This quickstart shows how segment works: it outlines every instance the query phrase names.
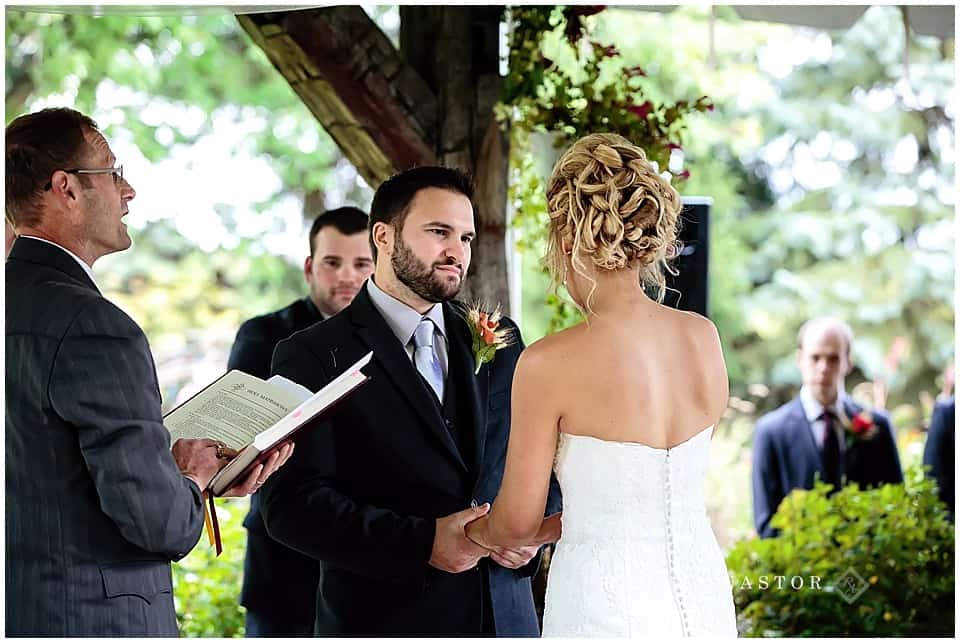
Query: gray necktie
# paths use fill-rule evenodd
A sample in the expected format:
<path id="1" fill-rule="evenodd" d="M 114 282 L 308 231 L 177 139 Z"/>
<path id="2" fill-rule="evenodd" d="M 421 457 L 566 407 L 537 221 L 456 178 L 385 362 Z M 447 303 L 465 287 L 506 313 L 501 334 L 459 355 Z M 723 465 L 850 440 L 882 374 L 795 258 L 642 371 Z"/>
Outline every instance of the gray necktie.
<path id="1" fill-rule="evenodd" d="M 435 326 L 432 320 L 424 317 L 419 323 L 414 333 L 413 339 L 414 345 L 414 362 L 419 372 L 435 392 L 439 400 L 443 400 L 444 377 L 438 357 L 434 349 L 434 330 Z"/>

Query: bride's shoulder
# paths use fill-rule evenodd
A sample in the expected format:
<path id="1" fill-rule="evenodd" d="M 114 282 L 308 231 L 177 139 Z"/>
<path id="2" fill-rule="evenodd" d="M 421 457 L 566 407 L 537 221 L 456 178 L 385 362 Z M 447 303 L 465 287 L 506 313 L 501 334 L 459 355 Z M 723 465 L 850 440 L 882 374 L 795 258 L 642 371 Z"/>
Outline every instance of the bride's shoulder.
<path id="1" fill-rule="evenodd" d="M 536 352 L 547 354 L 566 350 L 572 343 L 576 343 L 582 334 L 585 326 L 582 322 L 573 326 L 547 335 L 538 340 L 530 345 L 527 350 L 536 348 Z"/>
<path id="2" fill-rule="evenodd" d="M 570 350 L 576 341 L 579 328 L 575 326 L 546 336 L 527 346 L 521 354 L 521 361 L 526 369 L 549 369 L 553 368 L 570 356 Z"/>
<path id="3" fill-rule="evenodd" d="M 718 332 L 714 323 L 708 318 L 692 311 L 679 310 L 670 308 L 668 314 L 672 316 L 674 323 L 678 323 L 684 331 L 698 339 L 710 341 L 718 337 Z"/>

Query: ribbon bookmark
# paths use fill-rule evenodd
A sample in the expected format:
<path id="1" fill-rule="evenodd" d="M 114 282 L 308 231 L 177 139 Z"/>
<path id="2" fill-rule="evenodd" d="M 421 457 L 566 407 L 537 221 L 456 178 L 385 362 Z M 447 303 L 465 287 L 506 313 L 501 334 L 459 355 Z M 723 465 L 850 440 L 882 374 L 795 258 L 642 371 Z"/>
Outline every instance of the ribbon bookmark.
<path id="1" fill-rule="evenodd" d="M 210 501 L 204 504 L 204 512 L 205 526 L 210 544 L 215 547 L 216 557 L 222 553 L 222 544 L 218 521 L 212 492 L 208 491 L 204 493 L 204 499 Z"/>

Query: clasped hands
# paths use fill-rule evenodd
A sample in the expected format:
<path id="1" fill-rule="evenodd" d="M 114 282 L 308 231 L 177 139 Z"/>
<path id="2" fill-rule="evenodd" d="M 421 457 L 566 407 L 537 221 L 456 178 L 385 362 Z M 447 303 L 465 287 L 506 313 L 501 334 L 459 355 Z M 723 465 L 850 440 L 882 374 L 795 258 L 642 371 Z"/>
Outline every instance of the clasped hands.
<path id="1" fill-rule="evenodd" d="M 223 443 L 209 439 L 179 439 L 173 444 L 172 454 L 181 473 L 195 482 L 202 491 L 206 489 L 210 481 L 216 473 L 238 455 L 238 451 L 227 447 Z M 287 442 L 277 449 L 262 463 L 254 467 L 248 475 L 240 480 L 221 495 L 225 497 L 241 497 L 249 495 L 255 491 L 278 469 L 289 459 L 293 452 L 294 446 L 293 442 Z"/>
<path id="2" fill-rule="evenodd" d="M 459 573 L 476 567 L 480 559 L 488 556 L 499 565 L 512 569 L 518 569 L 533 559 L 542 545 L 560 539 L 560 513 L 545 518 L 540 530 L 531 542 L 522 545 L 500 546 L 488 540 L 486 530 L 490 503 L 485 503 L 477 507 L 472 507 L 456 513 L 436 519 L 436 530 L 430 562 L 431 566 L 450 573 Z"/>

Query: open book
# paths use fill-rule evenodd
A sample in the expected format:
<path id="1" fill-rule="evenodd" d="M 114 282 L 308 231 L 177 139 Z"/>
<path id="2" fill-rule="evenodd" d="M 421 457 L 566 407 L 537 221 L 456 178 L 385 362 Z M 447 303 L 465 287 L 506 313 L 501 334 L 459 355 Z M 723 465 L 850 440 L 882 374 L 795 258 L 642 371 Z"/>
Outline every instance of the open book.
<path id="1" fill-rule="evenodd" d="M 238 370 L 231 370 L 166 415 L 163 422 L 171 434 L 171 444 L 179 438 L 205 438 L 217 440 L 241 452 L 212 478 L 208 487 L 214 495 L 222 494 L 299 430 L 324 413 L 369 379 L 360 369 L 368 364 L 373 356 L 370 352 L 316 393 L 276 374 L 266 381 Z"/>

